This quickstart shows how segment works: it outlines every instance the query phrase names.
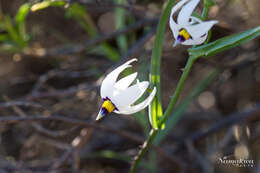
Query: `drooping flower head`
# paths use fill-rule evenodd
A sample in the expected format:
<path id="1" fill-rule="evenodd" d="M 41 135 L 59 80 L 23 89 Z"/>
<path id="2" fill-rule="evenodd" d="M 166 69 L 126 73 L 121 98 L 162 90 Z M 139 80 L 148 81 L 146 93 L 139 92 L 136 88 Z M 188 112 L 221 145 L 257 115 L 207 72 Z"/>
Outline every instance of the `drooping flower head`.
<path id="1" fill-rule="evenodd" d="M 196 45 L 201 44 L 207 39 L 208 33 L 208 32 L 217 21 L 215 20 L 207 21 L 203 21 L 196 17 L 192 16 L 191 17 L 192 13 L 198 4 L 200 0 L 182 0 L 179 2 L 172 8 L 169 22 L 171 30 L 172 30 L 175 40 L 174 46 L 178 44 L 189 45 Z M 181 7 L 181 9 L 177 17 L 177 22 L 174 21 L 173 17 L 174 13 L 180 9 Z"/>
<path id="2" fill-rule="evenodd" d="M 133 59 L 128 61 L 114 70 L 106 76 L 101 85 L 100 93 L 103 100 L 104 101 L 102 106 L 96 119 L 97 121 L 109 113 L 114 112 L 120 114 L 132 114 L 137 112 L 143 109 L 149 105 L 156 93 L 156 88 L 154 88 L 149 96 L 142 102 L 136 105 L 133 105 L 144 93 L 147 89 L 149 85 L 148 81 L 139 82 L 139 80 L 137 80 L 136 84 L 131 85 L 137 76 L 137 72 L 131 74 L 117 81 L 117 79 L 120 73 L 127 68 L 131 67 L 131 63 L 138 60 L 137 59 Z"/>

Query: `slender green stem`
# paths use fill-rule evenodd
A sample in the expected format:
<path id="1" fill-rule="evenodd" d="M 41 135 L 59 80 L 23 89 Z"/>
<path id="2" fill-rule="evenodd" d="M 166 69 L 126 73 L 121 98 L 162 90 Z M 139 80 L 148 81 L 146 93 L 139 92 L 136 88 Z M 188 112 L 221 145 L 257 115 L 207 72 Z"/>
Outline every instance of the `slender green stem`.
<path id="1" fill-rule="evenodd" d="M 136 169 L 144 155 L 147 151 L 149 147 L 152 143 L 154 139 L 159 131 L 160 130 L 152 129 L 149 134 L 149 135 L 148 139 L 144 142 L 140 151 L 138 154 L 134 159 L 134 164 L 133 162 L 132 166 L 130 170 L 130 173 L 135 173 L 136 171 Z"/>
<path id="2" fill-rule="evenodd" d="M 190 71 L 196 59 L 196 57 L 189 57 L 188 61 L 187 62 L 183 72 L 179 81 L 177 87 L 171 100 L 159 124 L 160 124 L 164 123 L 167 119 L 168 116 L 172 113 L 174 108 L 176 104 L 183 87 L 184 83 L 187 78 Z"/>
<path id="3" fill-rule="evenodd" d="M 163 116 L 163 119 L 161 119 L 160 124 L 163 124 L 167 119 L 167 118 L 172 112 L 176 104 L 183 87 L 184 83 L 187 78 L 189 73 L 191 70 L 192 66 L 197 58 L 195 57 L 190 57 L 186 65 L 182 75 L 178 83 L 177 87 L 171 100 Z M 145 141 L 139 153 L 134 160 L 134 161 L 131 168 L 130 173 L 135 173 L 136 169 L 138 165 L 141 160 L 156 136 L 159 131 L 159 130 L 152 129 L 150 132 L 148 139 Z"/>

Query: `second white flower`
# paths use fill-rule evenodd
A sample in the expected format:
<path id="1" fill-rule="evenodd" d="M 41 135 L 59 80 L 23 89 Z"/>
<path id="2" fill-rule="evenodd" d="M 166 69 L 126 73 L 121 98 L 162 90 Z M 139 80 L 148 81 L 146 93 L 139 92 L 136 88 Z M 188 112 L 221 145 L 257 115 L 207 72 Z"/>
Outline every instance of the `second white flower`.
<path id="1" fill-rule="evenodd" d="M 206 21 L 205 22 L 196 17 L 192 16 L 192 13 L 198 4 L 200 0 L 182 0 L 178 3 L 172 8 L 169 23 L 174 37 L 176 41 L 175 40 L 174 46 L 178 44 L 189 45 L 195 45 L 202 44 L 207 39 L 208 33 L 208 32 L 217 21 L 216 20 Z M 173 16 L 181 7 L 181 9 L 177 18 L 177 22 L 174 21 Z"/>

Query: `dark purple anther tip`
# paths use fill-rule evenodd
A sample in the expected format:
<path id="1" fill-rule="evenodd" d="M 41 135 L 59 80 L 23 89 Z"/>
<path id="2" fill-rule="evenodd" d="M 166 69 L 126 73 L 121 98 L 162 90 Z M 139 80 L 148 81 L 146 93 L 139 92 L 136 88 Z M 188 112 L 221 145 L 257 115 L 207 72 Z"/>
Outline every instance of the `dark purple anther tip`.
<path id="1" fill-rule="evenodd" d="M 100 113 L 103 115 L 107 115 L 108 113 L 107 109 L 102 107 Z"/>
<path id="2" fill-rule="evenodd" d="M 177 39 L 179 42 L 184 42 L 185 40 L 185 38 L 183 36 L 179 35 L 178 34 Z"/>

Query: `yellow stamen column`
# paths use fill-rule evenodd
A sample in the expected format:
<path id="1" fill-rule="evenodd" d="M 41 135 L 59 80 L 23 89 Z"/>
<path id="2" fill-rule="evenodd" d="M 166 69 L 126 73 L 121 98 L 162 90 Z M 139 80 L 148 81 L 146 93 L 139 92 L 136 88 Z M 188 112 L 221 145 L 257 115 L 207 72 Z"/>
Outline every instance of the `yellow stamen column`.
<path id="1" fill-rule="evenodd" d="M 192 37 L 190 35 L 185 29 L 181 29 L 179 33 L 179 35 L 184 37 L 185 40 L 187 40 Z"/>
<path id="2" fill-rule="evenodd" d="M 104 108 L 110 113 L 115 109 L 115 107 L 111 101 L 109 100 L 105 100 L 102 106 Z"/>

